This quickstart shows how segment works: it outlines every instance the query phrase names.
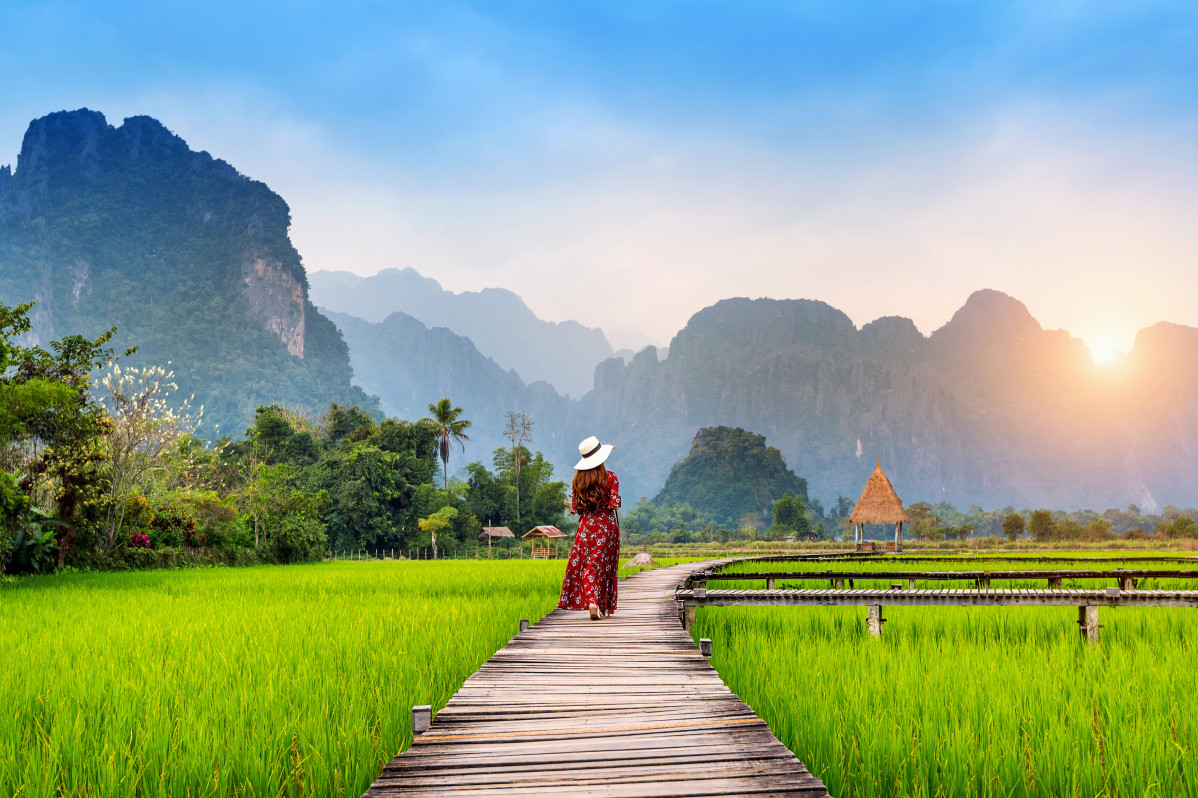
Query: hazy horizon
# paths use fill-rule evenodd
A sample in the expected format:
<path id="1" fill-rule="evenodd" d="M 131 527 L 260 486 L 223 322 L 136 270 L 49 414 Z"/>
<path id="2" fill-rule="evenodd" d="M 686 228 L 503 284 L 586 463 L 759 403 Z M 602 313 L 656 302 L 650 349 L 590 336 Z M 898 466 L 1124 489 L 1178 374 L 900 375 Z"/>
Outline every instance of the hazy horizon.
<path id="1" fill-rule="evenodd" d="M 0 86 L 0 163 L 13 163 L 27 122 L 54 111 L 89 106 L 113 122 L 142 113 L 282 194 L 293 210 L 292 237 L 309 270 L 345 270 L 364 275 L 409 266 L 456 292 L 495 286 L 515 291 L 542 318 L 641 333 L 664 345 L 695 311 L 731 296 L 822 299 L 860 325 L 884 315 L 907 315 L 926 335 L 944 324 L 974 290 L 991 287 L 1019 299 L 1046 329 L 1066 329 L 1100 353 L 1130 348 L 1135 332 L 1162 320 L 1195 326 L 1198 184 L 1194 75 L 1198 51 L 1198 9 L 1163 4 L 1024 3 L 962 7 L 910 2 L 898 7 L 781 4 L 473 4 L 367 7 L 214 4 L 199 10 L 121 4 L 14 2 L 0 14 L 10 34 L 0 68 L 26 77 Z"/>

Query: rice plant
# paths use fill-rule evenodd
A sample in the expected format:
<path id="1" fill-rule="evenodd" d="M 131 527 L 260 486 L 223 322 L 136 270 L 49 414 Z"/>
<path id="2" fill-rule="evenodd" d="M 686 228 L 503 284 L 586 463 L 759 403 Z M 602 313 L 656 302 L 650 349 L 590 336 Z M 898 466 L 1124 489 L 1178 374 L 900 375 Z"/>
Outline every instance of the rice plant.
<path id="1" fill-rule="evenodd" d="M 464 680 L 517 632 L 519 619 L 537 620 L 556 605 L 564 565 L 562 561 L 337 563 L 267 568 L 71 575 L 23 580 L 0 588 L 0 794 L 7 796 L 358 796 L 370 785 L 386 761 L 411 744 L 410 707 L 420 703 L 442 708 Z"/>
<path id="2" fill-rule="evenodd" d="M 868 638 L 862 607 L 713 607 L 699 609 L 693 635 L 713 639 L 713 664 L 729 686 L 756 711 L 835 796 L 1191 796 L 1198 793 L 1198 668 L 1195 664 L 1198 618 L 1189 608 L 1104 608 L 1102 640 L 1097 646 L 1080 643 L 1074 608 L 886 607 L 886 627 L 880 641 Z M 819 563 L 818 569 L 866 570 L 865 564 Z M 771 564 L 789 571 L 795 564 Z"/>

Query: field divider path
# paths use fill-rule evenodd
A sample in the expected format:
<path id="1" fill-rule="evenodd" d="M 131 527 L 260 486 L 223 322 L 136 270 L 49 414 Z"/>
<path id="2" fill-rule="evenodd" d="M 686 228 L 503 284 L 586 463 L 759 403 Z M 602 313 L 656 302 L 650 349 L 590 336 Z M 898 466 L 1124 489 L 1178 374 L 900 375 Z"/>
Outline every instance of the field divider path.
<path id="1" fill-rule="evenodd" d="M 474 673 L 408 749 L 389 762 L 365 796 L 468 796 L 531 795 L 659 798 L 722 795 L 827 796 L 825 786 L 773 735 L 764 721 L 726 687 L 679 622 L 674 590 L 693 570 L 718 563 L 693 563 L 642 572 L 620 582 L 618 613 L 602 621 L 590 622 L 585 612 L 554 611 L 519 634 Z"/>

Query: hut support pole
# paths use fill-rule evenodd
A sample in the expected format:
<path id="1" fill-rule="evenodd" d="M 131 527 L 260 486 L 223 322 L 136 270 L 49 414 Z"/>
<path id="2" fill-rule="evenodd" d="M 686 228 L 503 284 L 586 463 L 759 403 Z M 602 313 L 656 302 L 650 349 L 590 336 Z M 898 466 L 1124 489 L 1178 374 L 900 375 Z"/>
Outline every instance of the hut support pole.
<path id="1" fill-rule="evenodd" d="M 882 609 L 881 605 L 867 605 L 867 624 L 870 637 L 874 639 L 880 638 L 882 631 L 882 625 L 885 621 L 882 617 Z"/>

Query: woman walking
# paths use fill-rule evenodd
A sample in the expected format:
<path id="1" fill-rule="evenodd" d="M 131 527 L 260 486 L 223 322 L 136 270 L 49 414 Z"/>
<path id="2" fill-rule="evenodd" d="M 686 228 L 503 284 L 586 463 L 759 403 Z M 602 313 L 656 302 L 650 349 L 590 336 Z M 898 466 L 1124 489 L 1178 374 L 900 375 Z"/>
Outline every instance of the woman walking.
<path id="1" fill-rule="evenodd" d="M 579 514 L 579 526 L 571 550 L 558 607 L 569 610 L 588 610 L 592 622 L 614 612 L 616 608 L 620 535 L 615 511 L 621 506 L 617 476 L 605 468 L 604 463 L 615 446 L 601 443 L 593 435 L 580 443 L 579 448 L 582 459 L 577 463 L 572 485 L 571 512 Z"/>

